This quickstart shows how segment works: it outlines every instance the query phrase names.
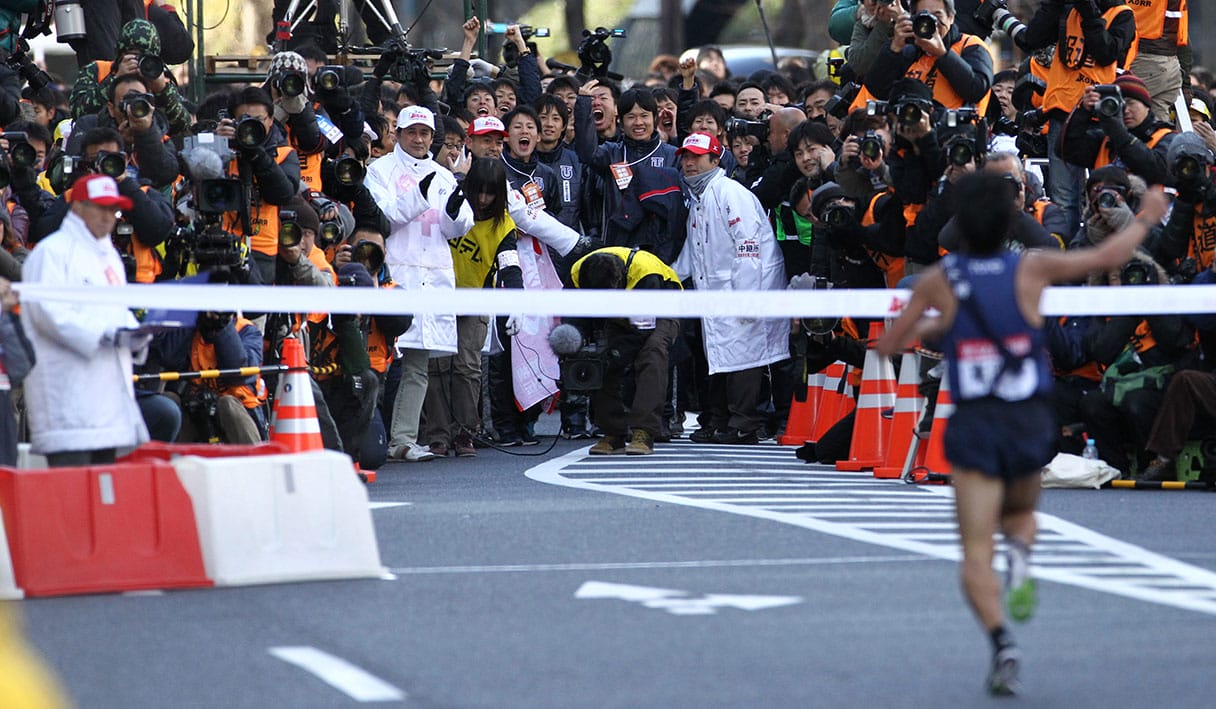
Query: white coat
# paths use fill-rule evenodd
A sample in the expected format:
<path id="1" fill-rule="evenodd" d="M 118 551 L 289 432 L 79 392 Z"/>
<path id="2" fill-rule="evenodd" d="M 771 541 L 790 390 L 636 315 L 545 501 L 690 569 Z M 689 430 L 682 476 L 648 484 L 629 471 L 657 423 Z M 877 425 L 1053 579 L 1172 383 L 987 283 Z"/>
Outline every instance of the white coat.
<path id="1" fill-rule="evenodd" d="M 25 394 L 30 421 L 32 450 L 38 454 L 135 447 L 150 439 L 136 401 L 132 376 L 132 354 L 128 346 L 117 346 L 114 341 L 115 330 L 136 327 L 138 323 L 126 306 L 91 304 L 85 296 L 75 301 L 26 301 L 22 307 L 22 323 L 38 360 L 25 381 Z M 127 283 L 121 258 L 108 239 L 96 239 L 79 216 L 69 211 L 59 230 L 37 243 L 23 267 L 23 281 L 65 286 L 105 287 Z"/>
<path id="2" fill-rule="evenodd" d="M 474 225 L 473 212 L 467 201 L 463 202 L 455 220 L 446 215 L 446 204 L 457 183 L 452 173 L 431 159 L 416 159 L 397 145 L 393 154 L 376 159 L 368 168 L 365 183 L 380 208 L 392 225 L 392 230 L 386 241 L 385 260 L 394 281 L 409 290 L 455 288 L 455 274 L 448 240 L 465 235 Z M 454 314 L 434 315 L 419 314 L 414 317 L 411 327 L 396 339 L 396 349 L 420 349 L 439 354 L 451 354 L 457 351 L 456 319 Z M 435 174 L 424 199 L 417 184 L 431 173 Z M 444 297 L 441 292 L 433 297 Z"/>
<path id="3" fill-rule="evenodd" d="M 757 198 L 742 185 L 728 178 L 722 170 L 715 168 L 716 174 L 708 183 L 700 197 L 690 195 L 686 242 L 672 267 L 681 279 L 692 279 L 696 290 L 780 290 L 786 287 L 783 259 L 771 227 Z M 788 359 L 788 320 L 722 317 L 703 319 L 704 346 L 711 374 L 740 371 Z"/>

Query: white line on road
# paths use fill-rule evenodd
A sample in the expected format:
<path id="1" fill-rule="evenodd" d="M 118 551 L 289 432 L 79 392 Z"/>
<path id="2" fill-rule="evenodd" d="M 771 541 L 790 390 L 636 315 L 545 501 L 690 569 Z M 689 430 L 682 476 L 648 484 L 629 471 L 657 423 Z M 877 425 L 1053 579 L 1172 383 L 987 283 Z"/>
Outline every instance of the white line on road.
<path id="1" fill-rule="evenodd" d="M 406 697 L 405 692 L 352 664 L 342 659 L 311 646 L 281 646 L 268 648 L 268 652 L 274 657 L 302 668 L 357 701 L 364 702 L 403 701 Z"/>
<path id="2" fill-rule="evenodd" d="M 409 506 L 413 504 L 412 502 L 369 502 L 369 509 L 373 510 L 405 506 Z"/>
<path id="3" fill-rule="evenodd" d="M 840 557 L 715 560 L 587 563 L 430 567 L 410 567 L 389 569 L 396 574 L 447 574 L 470 573 L 521 572 L 583 571 L 634 569 L 697 568 L 788 566 L 802 566 L 917 562 L 933 560 L 920 555 L 891 555 L 887 556 L 862 556 Z"/>

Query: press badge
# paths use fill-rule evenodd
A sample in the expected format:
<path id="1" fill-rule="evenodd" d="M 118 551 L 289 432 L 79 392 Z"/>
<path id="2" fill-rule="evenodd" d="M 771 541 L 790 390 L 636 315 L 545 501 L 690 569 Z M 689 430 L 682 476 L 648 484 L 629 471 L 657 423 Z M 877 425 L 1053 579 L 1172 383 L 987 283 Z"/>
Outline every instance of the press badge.
<path id="1" fill-rule="evenodd" d="M 523 184 L 520 190 L 526 201 L 528 208 L 532 209 L 541 210 L 545 208 L 544 198 L 540 188 L 533 180 Z"/>
<path id="2" fill-rule="evenodd" d="M 618 163 L 609 165 L 619 190 L 623 190 L 627 189 L 631 182 L 633 177 L 632 171 L 629 165 L 625 163 Z"/>
<path id="3" fill-rule="evenodd" d="M 343 133 L 342 129 L 335 125 L 328 117 L 318 114 L 316 117 L 316 121 L 323 135 L 332 143 L 336 143 L 343 139 Z"/>

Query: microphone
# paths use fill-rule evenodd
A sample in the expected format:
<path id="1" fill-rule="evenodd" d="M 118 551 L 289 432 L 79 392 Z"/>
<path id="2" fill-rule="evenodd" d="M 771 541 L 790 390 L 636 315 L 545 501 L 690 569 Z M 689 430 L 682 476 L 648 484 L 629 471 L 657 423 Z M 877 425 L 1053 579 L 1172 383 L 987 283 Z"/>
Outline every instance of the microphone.
<path id="1" fill-rule="evenodd" d="M 575 73 L 578 71 L 577 67 L 559 61 L 553 58 L 547 58 L 545 64 L 550 70 L 555 71 L 569 73 Z"/>
<path id="2" fill-rule="evenodd" d="M 576 353 L 582 348 L 583 342 L 582 333 L 575 326 L 568 324 L 560 324 L 550 332 L 548 339 L 549 344 L 554 353 L 560 355 L 568 355 Z"/>

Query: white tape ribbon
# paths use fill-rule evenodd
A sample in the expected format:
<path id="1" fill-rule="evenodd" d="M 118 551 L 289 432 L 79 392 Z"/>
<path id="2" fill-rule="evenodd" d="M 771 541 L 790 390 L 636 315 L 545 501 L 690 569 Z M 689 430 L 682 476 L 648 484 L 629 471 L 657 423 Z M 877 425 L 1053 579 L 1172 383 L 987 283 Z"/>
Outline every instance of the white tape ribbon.
<path id="1" fill-rule="evenodd" d="M 22 300 L 77 301 L 141 308 L 260 312 L 316 312 L 350 314 L 471 314 L 504 313 L 582 317 L 660 317 L 699 318 L 708 316 L 762 318 L 851 316 L 865 318 L 889 317 L 901 310 L 909 295 L 908 290 L 874 289 L 870 290 L 696 291 L 645 290 L 604 291 L 571 289 L 559 291 L 510 289 L 427 289 L 423 290 L 273 286 L 225 286 L 186 284 L 129 285 L 120 287 L 69 287 L 17 282 L 12 284 Z M 1174 286 L 1059 287 L 1046 290 L 1041 305 L 1044 315 L 1141 315 L 1216 312 L 1216 285 Z"/>

